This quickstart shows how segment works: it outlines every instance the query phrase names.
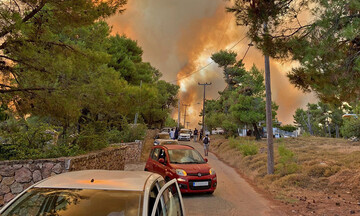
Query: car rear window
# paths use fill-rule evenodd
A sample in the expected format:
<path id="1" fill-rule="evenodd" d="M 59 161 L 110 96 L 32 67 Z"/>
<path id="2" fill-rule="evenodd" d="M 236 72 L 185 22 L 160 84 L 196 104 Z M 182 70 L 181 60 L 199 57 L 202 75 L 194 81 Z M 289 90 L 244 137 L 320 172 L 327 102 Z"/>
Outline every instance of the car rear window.
<path id="1" fill-rule="evenodd" d="M 143 193 L 138 191 L 123 191 L 101 190 L 79 189 L 63 189 L 41 188 L 34 188 L 29 190 L 19 198 L 8 208 L 1 214 L 2 216 L 19 215 L 23 216 L 38 215 L 42 216 L 49 215 L 63 216 L 78 215 L 107 216 L 141 215 L 142 211 L 142 201 Z"/>

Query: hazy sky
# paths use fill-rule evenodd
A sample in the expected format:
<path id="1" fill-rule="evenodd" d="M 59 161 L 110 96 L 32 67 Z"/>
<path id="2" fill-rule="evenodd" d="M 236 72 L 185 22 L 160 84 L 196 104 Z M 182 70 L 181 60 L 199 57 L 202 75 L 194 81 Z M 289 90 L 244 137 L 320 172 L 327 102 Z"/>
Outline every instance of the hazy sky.
<path id="1" fill-rule="evenodd" d="M 124 34 L 130 38 L 137 41 L 144 51 L 143 59 L 159 69 L 163 75 L 162 79 L 180 85 L 180 99 L 181 103 L 190 105 L 187 110 L 188 115 L 186 121 L 190 122 L 190 127 L 196 127 L 200 119 L 199 114 L 201 110 L 203 93 L 203 88 L 198 86 L 198 82 L 212 82 L 211 86 L 207 88 L 207 99 L 215 99 L 219 96 L 217 91 L 222 91 L 225 87 L 222 70 L 213 63 L 195 74 L 195 71 L 212 62 L 210 56 L 221 49 L 229 49 L 239 42 L 232 50 L 238 53 L 238 60 L 243 57 L 250 41 L 245 35 L 246 29 L 235 25 L 234 15 L 225 12 L 225 7 L 230 5 L 230 1 L 218 0 L 129 0 L 124 13 L 113 17 L 108 20 L 109 24 L 113 26 L 113 33 Z M 303 107 L 309 102 L 316 102 L 315 96 L 309 94 L 305 94 L 291 86 L 285 74 L 291 67 L 291 63 L 283 64 L 271 60 L 272 95 L 273 99 L 279 106 L 278 119 L 285 124 L 293 122 L 293 115 L 297 107 Z M 249 69 L 254 65 L 263 70 L 264 66 L 263 55 L 253 47 L 249 51 L 244 61 L 245 67 Z M 182 113 L 181 122 L 184 123 L 183 115 L 184 107 L 182 106 Z"/>

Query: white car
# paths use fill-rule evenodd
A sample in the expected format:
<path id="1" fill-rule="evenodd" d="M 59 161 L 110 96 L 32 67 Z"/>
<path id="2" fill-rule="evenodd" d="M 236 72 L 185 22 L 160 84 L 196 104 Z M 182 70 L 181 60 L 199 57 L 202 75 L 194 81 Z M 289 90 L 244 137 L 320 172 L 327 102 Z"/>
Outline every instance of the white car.
<path id="1" fill-rule="evenodd" d="M 224 134 L 224 130 L 221 128 L 217 128 L 213 130 L 212 129 L 212 134 Z"/>
<path id="2" fill-rule="evenodd" d="M 30 187 L 17 196 L 0 210 L 0 215 L 4 216 L 17 215 L 55 215 L 59 216 L 72 215 L 113 216 L 137 216 L 179 215 L 184 215 L 183 200 L 176 179 L 169 181 L 167 184 L 160 175 L 153 173 L 142 171 L 117 171 L 95 170 L 85 170 L 60 174 L 41 181 Z"/>
<path id="3" fill-rule="evenodd" d="M 190 141 L 191 139 L 191 130 L 189 129 L 182 129 L 179 131 L 178 140 L 180 141 L 184 140 L 186 141 Z"/>

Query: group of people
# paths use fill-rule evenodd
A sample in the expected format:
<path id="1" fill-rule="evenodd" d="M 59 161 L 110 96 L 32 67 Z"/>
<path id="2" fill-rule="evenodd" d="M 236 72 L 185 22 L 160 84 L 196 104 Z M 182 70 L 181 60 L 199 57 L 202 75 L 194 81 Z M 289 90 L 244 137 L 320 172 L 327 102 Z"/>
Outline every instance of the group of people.
<path id="1" fill-rule="evenodd" d="M 203 141 L 202 142 L 204 146 L 204 152 L 205 156 L 208 156 L 209 147 L 210 143 L 210 138 L 207 133 L 203 138 L 203 132 L 202 130 L 198 131 L 196 127 L 195 130 L 193 132 L 193 136 L 194 142 L 201 141 Z M 176 127 L 174 131 L 173 127 L 169 132 L 169 135 L 171 139 L 178 139 L 179 132 L 179 128 Z M 199 134 L 199 138 L 198 140 L 198 136 Z"/>
<path id="2" fill-rule="evenodd" d="M 179 128 L 176 127 L 174 131 L 173 127 L 169 132 L 170 139 L 174 139 L 172 140 L 178 139 L 179 132 Z"/>

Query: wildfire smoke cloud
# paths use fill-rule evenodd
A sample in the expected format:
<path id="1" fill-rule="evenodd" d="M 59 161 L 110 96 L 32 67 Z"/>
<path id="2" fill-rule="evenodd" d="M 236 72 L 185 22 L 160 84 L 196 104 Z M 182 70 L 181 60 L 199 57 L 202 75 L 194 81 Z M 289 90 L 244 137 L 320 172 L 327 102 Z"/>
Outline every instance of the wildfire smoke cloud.
<path id="1" fill-rule="evenodd" d="M 218 97 L 218 91 L 222 91 L 225 87 L 222 70 L 210 59 L 211 54 L 223 49 L 228 49 L 246 35 L 246 29 L 236 26 L 233 14 L 225 13 L 225 7 L 232 2 L 220 0 L 184 0 L 180 1 L 170 0 L 133 0 L 128 3 L 125 13 L 113 17 L 108 20 L 109 24 L 113 26 L 113 33 L 124 34 L 137 41 L 144 51 L 144 60 L 148 61 L 162 72 L 164 80 L 172 81 L 180 86 L 179 96 L 181 103 L 191 105 L 187 109 L 187 119 L 190 123 L 190 127 L 197 127 L 200 120 L 199 116 L 202 106 L 203 88 L 197 83 L 212 82 L 211 86 L 206 89 L 207 99 L 214 99 Z M 296 108 L 305 106 L 308 101 L 315 101 L 314 95 L 305 95 L 293 87 L 286 78 L 286 73 L 292 65 L 283 65 L 273 61 L 271 65 L 273 100 L 279 105 L 278 118 L 284 123 L 292 123 L 292 116 Z M 264 64 L 262 54 L 254 48 L 251 48 L 244 61 L 246 67 L 250 68 L 254 64 L 262 70 Z M 242 58 L 250 42 L 248 39 L 243 39 L 233 50 L 238 53 L 238 59 Z M 205 65 L 209 65 L 202 70 L 198 70 Z M 182 106 L 182 114 L 184 113 L 184 106 Z"/>

